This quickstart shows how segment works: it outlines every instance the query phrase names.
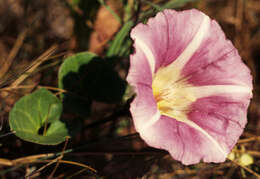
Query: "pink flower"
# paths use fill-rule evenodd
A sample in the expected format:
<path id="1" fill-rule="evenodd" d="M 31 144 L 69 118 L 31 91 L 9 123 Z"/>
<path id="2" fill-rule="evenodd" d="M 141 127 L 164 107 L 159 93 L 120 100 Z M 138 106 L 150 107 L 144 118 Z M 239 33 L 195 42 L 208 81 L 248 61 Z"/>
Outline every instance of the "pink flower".
<path id="1" fill-rule="evenodd" d="M 153 147 L 163 149 L 168 151 L 174 159 L 178 160 L 187 165 L 198 163 L 201 159 L 205 162 L 224 162 L 227 156 L 239 138 L 247 122 L 247 110 L 252 94 L 252 78 L 249 70 L 243 63 L 237 51 L 230 41 L 226 39 L 225 35 L 216 21 L 212 20 L 205 14 L 197 10 L 193 9 L 179 12 L 172 10 L 166 10 L 157 14 L 154 18 L 149 19 L 147 25 L 139 24 L 132 30 L 131 37 L 134 41 L 135 53 L 130 56 L 130 68 L 127 80 L 131 86 L 135 88 L 136 96 L 130 108 L 135 127 L 144 141 L 149 145 Z"/>

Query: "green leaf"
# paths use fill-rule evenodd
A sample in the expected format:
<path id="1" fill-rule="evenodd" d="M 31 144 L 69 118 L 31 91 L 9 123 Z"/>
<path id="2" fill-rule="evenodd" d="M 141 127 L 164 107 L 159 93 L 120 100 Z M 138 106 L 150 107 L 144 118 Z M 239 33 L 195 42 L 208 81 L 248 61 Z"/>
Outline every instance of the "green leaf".
<path id="1" fill-rule="evenodd" d="M 107 55 L 108 57 L 117 56 L 119 55 L 122 49 L 122 48 L 124 45 L 126 37 L 128 36 L 131 29 L 134 23 L 132 22 L 134 21 L 130 21 L 126 22 L 119 32 L 117 34 L 115 38 L 109 48 L 107 52 Z"/>
<path id="2" fill-rule="evenodd" d="M 65 89 L 66 88 L 66 84 L 64 82 L 66 76 L 72 73 L 77 73 L 79 72 L 81 67 L 84 65 L 88 64 L 93 58 L 97 57 L 97 55 L 93 53 L 87 52 L 82 52 L 80 53 L 76 53 L 78 54 L 69 57 L 65 59 L 65 60 L 61 66 L 59 71 L 58 78 L 58 82 L 59 88 Z M 63 98 L 63 95 L 62 96 Z"/>
<path id="3" fill-rule="evenodd" d="M 113 58 L 109 58 L 103 59 L 99 57 L 92 53 L 86 52 L 82 52 L 66 59 L 60 68 L 59 75 L 59 87 L 67 91 L 67 92 L 62 95 L 63 102 L 63 106 L 66 111 L 69 111 L 81 116 L 82 117 L 89 115 L 90 111 L 90 106 L 93 100 L 101 102 L 110 103 L 120 102 L 124 93 L 126 85 L 126 81 L 122 80 L 115 69 L 117 59 Z"/>
<path id="4" fill-rule="evenodd" d="M 68 131 L 65 124 L 59 120 L 62 112 L 62 104 L 60 100 L 45 88 L 42 88 L 30 94 L 25 96 L 20 99 L 14 106 L 9 114 L 9 124 L 12 131 L 15 131 L 15 135 L 26 141 L 44 145 L 55 145 L 60 143 L 64 141 L 67 135 L 69 137 Z"/>
<path id="5" fill-rule="evenodd" d="M 99 57 L 98 56 L 92 53 L 88 52 L 82 52 L 75 55 L 68 57 L 63 63 L 60 68 L 58 76 L 58 84 L 59 88 L 64 89 L 69 92 L 64 94 L 60 94 L 63 100 L 63 104 L 66 111 L 67 110 L 78 113 L 78 114 L 87 115 L 89 114 L 89 109 L 91 102 L 87 93 L 87 92 L 86 86 L 89 85 L 86 80 L 87 72 L 86 68 L 89 63 L 90 62 L 95 58 Z"/>

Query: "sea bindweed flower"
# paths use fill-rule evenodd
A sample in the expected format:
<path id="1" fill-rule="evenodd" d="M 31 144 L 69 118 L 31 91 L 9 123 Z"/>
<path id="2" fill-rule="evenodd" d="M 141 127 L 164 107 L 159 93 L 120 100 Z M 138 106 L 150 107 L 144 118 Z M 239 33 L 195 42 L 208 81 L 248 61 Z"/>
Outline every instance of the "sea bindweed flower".
<path id="1" fill-rule="evenodd" d="M 136 93 L 136 97 L 132 103 L 130 109 L 136 130 L 147 144 L 153 147 L 163 149 L 168 151 L 174 159 L 178 160 L 187 165 L 198 163 L 201 159 L 205 162 L 224 162 L 227 156 L 239 138 L 247 122 L 247 110 L 252 94 L 252 77 L 249 70 L 242 61 L 237 51 L 230 41 L 226 39 L 225 35 L 216 21 L 212 20 L 206 15 L 198 10 L 193 9 L 179 12 L 172 10 L 165 10 L 157 14 L 154 18 L 150 18 L 147 24 L 138 24 L 131 32 L 131 37 L 134 41 L 135 52 L 130 57 L 130 67 L 127 79 L 130 85 L 134 87 Z"/>

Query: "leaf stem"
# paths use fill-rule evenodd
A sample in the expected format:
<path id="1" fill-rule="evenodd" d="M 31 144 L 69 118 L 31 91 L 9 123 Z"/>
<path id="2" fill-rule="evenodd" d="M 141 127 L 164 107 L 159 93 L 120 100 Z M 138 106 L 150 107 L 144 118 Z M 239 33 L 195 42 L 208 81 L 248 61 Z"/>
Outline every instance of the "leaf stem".
<path id="1" fill-rule="evenodd" d="M 48 120 L 51 106 L 51 104 L 48 109 L 48 113 L 45 121 L 44 124 L 43 136 L 45 136 L 47 131 L 48 125 Z"/>

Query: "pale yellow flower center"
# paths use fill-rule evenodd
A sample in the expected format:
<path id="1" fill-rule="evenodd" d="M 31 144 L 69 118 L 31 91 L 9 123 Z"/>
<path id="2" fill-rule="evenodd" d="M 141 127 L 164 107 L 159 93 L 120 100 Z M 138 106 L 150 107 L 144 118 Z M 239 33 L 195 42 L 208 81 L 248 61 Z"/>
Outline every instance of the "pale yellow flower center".
<path id="1" fill-rule="evenodd" d="M 169 67 L 165 67 L 161 68 L 154 74 L 153 79 L 152 87 L 153 91 L 153 94 L 157 102 L 157 106 L 161 114 L 161 115 L 165 115 L 174 118 L 179 121 L 180 121 L 185 118 L 188 111 L 189 111 L 189 107 L 192 102 L 196 101 L 196 97 L 191 89 L 193 88 L 187 88 L 192 86 L 187 83 L 187 82 L 186 78 L 181 78 L 180 74 L 180 70 L 173 68 L 170 65 Z"/>

